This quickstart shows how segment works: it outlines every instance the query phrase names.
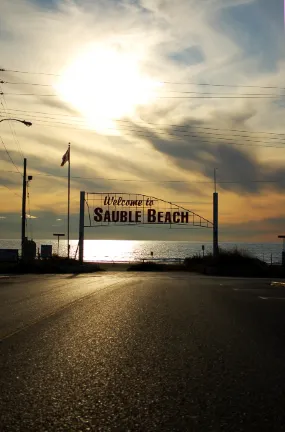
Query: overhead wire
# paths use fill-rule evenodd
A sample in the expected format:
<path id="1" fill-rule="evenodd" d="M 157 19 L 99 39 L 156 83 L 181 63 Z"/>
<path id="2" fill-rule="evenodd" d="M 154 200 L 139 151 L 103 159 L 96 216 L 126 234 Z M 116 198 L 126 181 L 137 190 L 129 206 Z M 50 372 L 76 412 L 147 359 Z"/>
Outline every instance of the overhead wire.
<path id="1" fill-rule="evenodd" d="M 181 129 L 186 129 L 192 128 L 200 130 L 208 130 L 230 132 L 228 133 L 237 132 L 242 133 L 255 134 L 259 135 L 262 134 L 276 136 L 276 137 L 283 136 L 285 140 L 285 133 L 280 133 L 265 131 L 256 131 L 236 129 L 228 129 L 208 127 L 196 125 L 183 125 L 168 123 L 162 123 L 145 121 L 135 122 L 125 119 L 112 119 L 115 121 L 121 123 L 129 123 L 132 125 L 143 125 L 141 126 L 150 125 L 155 126 L 160 128 L 171 127 Z M 9 108 L 9 112 L 19 112 L 35 117 L 34 114 L 40 114 L 40 117 L 61 120 L 56 117 L 67 117 L 74 120 L 73 121 L 84 121 L 83 116 L 73 116 L 69 114 L 64 114 L 45 112 L 40 111 L 22 110 L 11 108 Z M 52 117 L 45 117 L 50 116 Z"/>
<path id="2" fill-rule="evenodd" d="M 135 123 L 134 128 L 123 127 L 115 128 L 106 128 L 106 130 L 123 132 L 123 135 L 129 135 L 133 136 L 135 132 L 137 138 L 141 137 L 150 138 L 154 140 L 161 140 L 160 134 L 169 137 L 175 137 L 176 140 L 180 140 L 185 142 L 185 138 L 197 138 L 199 143 L 217 144 L 221 143 L 229 145 L 254 147 L 275 148 L 282 148 L 285 144 L 284 137 L 283 139 L 275 137 L 266 137 L 267 140 L 279 140 L 274 142 L 270 141 L 259 140 L 249 135 L 245 135 L 231 134 L 232 138 L 225 136 L 227 135 L 210 132 L 204 132 L 204 135 L 208 135 L 213 140 L 204 140 L 204 136 L 192 134 L 186 134 L 179 130 L 173 130 L 174 134 L 170 131 L 164 131 L 160 129 L 147 130 L 146 132 L 135 128 L 136 124 Z M 98 132 L 89 128 L 83 127 L 85 124 L 84 120 L 74 120 L 80 123 L 59 122 L 51 117 L 39 118 L 30 114 L 29 118 L 33 121 L 33 124 L 39 126 L 55 127 L 75 130 L 79 130 L 98 134 Z M 255 143 L 253 144 L 248 144 L 235 142 L 238 138 L 241 139 L 247 143 Z M 156 132 L 156 136 L 150 134 Z M 283 134 L 278 135 L 283 137 Z M 126 133 L 128 132 L 134 132 L 132 133 Z"/>
<path id="3" fill-rule="evenodd" d="M 35 83 L 19 82 L 15 82 L 5 81 L 1 80 L 0 83 L 1 84 L 18 85 L 27 85 L 34 86 L 49 87 L 53 87 L 52 84 L 47 84 Z"/>
<path id="4" fill-rule="evenodd" d="M 284 87 L 276 86 L 272 86 L 250 85 L 239 85 L 235 84 L 205 83 L 189 81 L 177 81 L 159 80 L 159 79 L 154 81 L 164 84 L 171 85 L 182 85 L 205 86 L 219 87 L 240 88 L 251 88 L 268 89 L 272 89 L 285 90 Z M 35 75 L 54 76 L 62 76 L 64 75 L 56 73 L 40 72 L 26 71 L 16 70 L 12 69 L 0 68 L 0 72 L 4 72 Z"/>
<path id="5" fill-rule="evenodd" d="M 0 95 L 13 96 L 30 96 L 47 97 L 58 97 L 58 95 L 56 94 L 44 94 L 28 93 L 6 93 L 1 92 Z"/>
<path id="6" fill-rule="evenodd" d="M 159 92 L 163 90 L 168 93 L 173 94 L 187 94 L 200 95 L 221 96 L 233 96 L 237 97 L 244 96 L 266 96 L 281 97 L 285 97 L 285 94 L 267 93 L 238 93 L 240 94 L 234 93 L 218 93 L 208 92 L 186 91 L 182 91 L 162 89 L 157 89 L 154 91 Z M 15 82 L 0 80 L 0 84 L 17 85 L 28 85 L 32 86 L 49 87 L 53 87 L 53 85 L 51 84 L 32 83 L 30 82 Z M 22 95 L 31 95 L 29 94 L 19 94 Z"/>
<path id="7" fill-rule="evenodd" d="M 4 142 L 1 136 L 0 135 L 0 139 L 5 150 L 8 157 L 10 161 L 16 169 L 19 174 L 21 174 L 21 172 L 20 172 L 18 167 L 17 166 L 14 162 Z"/>
<path id="8" fill-rule="evenodd" d="M 198 96 L 155 96 L 157 100 L 158 99 L 273 99 L 284 98 L 285 96 L 285 95 L 278 95 L 274 96 L 260 95 L 257 94 L 253 96 L 242 96 L 236 95 L 232 96 L 222 95 L 216 95 L 212 96 L 207 94 L 200 93 L 200 95 Z M 14 93 L 1 92 L 0 95 L 13 96 L 26 96 L 49 97 L 59 97 L 59 95 L 57 94 L 48 94 L 26 93 L 18 93 L 12 92 Z"/>
<path id="9" fill-rule="evenodd" d="M 234 141 L 238 138 L 243 138 L 247 142 L 259 143 L 270 144 L 276 144 L 273 142 L 254 139 L 249 135 L 244 135 L 232 134 L 230 135 L 236 138 L 230 138 L 223 134 L 216 133 L 210 132 L 202 132 L 204 134 L 219 140 Z M 173 133 L 168 131 L 164 131 L 159 129 L 153 129 L 154 132 L 157 132 L 158 135 L 164 135 L 182 138 L 185 137 L 199 138 L 199 142 L 203 136 L 191 134 L 185 134 L 178 130 L 173 129 L 173 132 L 180 132 L 178 133 Z M 119 129 L 113 128 L 108 127 L 107 130 L 120 131 L 129 131 L 136 132 L 141 134 L 145 133 L 139 129 L 134 129 L 125 127 L 124 129 L 121 125 Z M 84 126 L 86 123 L 80 123 L 76 124 L 54 121 L 53 119 L 52 124 L 57 124 L 69 126 Z M 278 144 L 285 144 L 285 137 L 283 142 L 280 138 L 274 137 L 270 137 L 265 139 L 278 140 Z M 50 124 L 52 123 L 49 120 L 34 117 L 37 121 Z M 80 128 L 78 129 L 89 131 L 93 131 L 92 129 Z M 146 132 L 152 132 L 151 130 Z"/>
<path id="10" fill-rule="evenodd" d="M 285 143 L 279 143 L 284 145 L 277 145 L 273 143 L 269 142 L 267 143 L 275 145 L 259 144 L 227 142 L 233 140 L 229 138 L 215 138 L 216 141 L 204 140 L 200 137 L 188 134 L 181 135 L 169 134 L 165 134 L 170 137 L 175 137 L 176 140 L 185 142 L 185 138 L 190 137 L 198 137 L 198 143 L 215 144 L 222 144 L 229 145 L 246 147 L 269 148 L 274 148 L 285 149 Z M 84 131 L 86 132 L 99 134 L 96 131 L 88 129 L 77 127 L 73 127 L 67 124 L 47 124 L 40 120 L 35 120 L 37 121 L 32 123 L 34 124 L 32 125 L 49 127 L 56 128 L 64 128 L 64 129 Z M 160 141 L 164 139 L 162 138 L 148 134 L 141 133 L 141 131 L 129 129 L 122 130 L 122 129 L 118 131 L 123 131 L 125 136 L 130 136 L 134 137 L 134 134 L 132 133 L 125 132 L 125 130 L 137 133 L 136 138 L 150 138 L 154 141 Z M 110 130 L 117 130 L 113 128 L 107 128 Z M 257 143 L 262 141 L 252 141 Z M 36 122 L 39 121 L 39 123 Z"/>
<path id="11" fill-rule="evenodd" d="M 77 128 L 73 126 L 85 126 L 86 124 L 84 120 L 79 119 L 75 119 L 78 123 L 59 122 L 57 118 L 53 117 L 49 117 L 39 118 L 38 116 L 30 115 L 29 114 L 29 118 L 36 121 L 45 126 L 51 126 L 60 125 L 67 126 L 72 129 L 84 130 L 95 133 L 97 132 L 93 130 L 88 128 L 81 127 Z M 224 142 L 232 141 L 236 141 L 237 138 L 241 138 L 247 142 L 267 144 L 272 144 L 275 148 L 275 142 L 271 141 L 266 141 L 258 139 L 250 135 L 231 134 L 233 138 L 227 137 L 224 133 L 203 132 L 204 135 L 208 135 L 214 139 Z M 148 135 L 154 139 L 158 139 L 159 135 L 163 135 L 172 136 L 184 140 L 184 137 L 198 138 L 200 143 L 204 137 L 202 136 L 193 134 L 189 134 L 181 133 L 185 131 L 174 129 L 171 131 L 163 130 L 163 127 L 151 130 L 145 131 L 150 134 L 152 131 L 157 132 L 157 136 L 155 137 Z M 147 136 L 142 130 L 133 128 L 129 128 L 120 126 L 119 129 L 115 128 L 106 128 L 107 130 L 120 131 L 129 131 L 137 133 L 140 136 Z M 274 136 L 270 137 L 266 137 L 266 139 L 274 140 L 278 140 L 277 144 L 285 144 L 285 138 L 281 139 L 280 136 L 283 136 L 283 134 L 278 134 L 278 138 Z M 243 144 L 233 142 L 232 145 L 243 145 Z M 211 130 L 211 128 L 204 128 L 208 130 Z M 134 123 L 133 127 L 137 126 Z M 213 130 L 220 130 L 217 128 Z M 259 144 L 258 147 L 262 147 Z"/>
<path id="12" fill-rule="evenodd" d="M 71 179 L 97 180 L 113 181 L 120 182 L 128 182 L 151 183 L 178 183 L 209 184 L 213 184 L 213 181 L 207 181 L 185 180 L 152 180 L 130 179 L 113 178 L 99 177 L 93 177 L 75 176 L 71 176 Z M 229 184 L 252 183 L 278 183 L 278 180 L 249 180 L 229 181 L 225 181 L 221 180 L 216 183 L 225 184 Z M 63 178 L 67 178 L 67 175 L 60 175 L 48 173 L 34 173 L 33 176 L 46 177 Z M 4 172 L 18 174 L 16 171 L 1 171 Z"/>
<path id="13" fill-rule="evenodd" d="M 31 212 L 30 199 L 30 191 L 29 180 L 27 183 L 27 195 L 28 205 L 29 217 L 25 219 L 27 220 L 25 221 L 29 220 L 29 224 L 30 230 L 31 239 L 33 239 L 33 225 Z"/>
<path id="14" fill-rule="evenodd" d="M 1 182 L 0 186 L 5 188 L 9 190 L 11 192 L 16 196 L 20 198 L 22 198 L 21 195 L 20 195 L 16 192 L 11 189 L 11 188 L 6 185 L 2 183 Z"/>
<path id="15" fill-rule="evenodd" d="M 245 85 L 229 84 L 209 83 L 204 83 L 186 82 L 188 81 L 182 82 L 163 81 L 159 81 L 164 84 L 179 85 L 183 85 L 204 86 L 217 87 L 238 88 L 249 88 L 268 89 L 272 89 L 285 90 L 285 87 L 273 86 L 269 86 L 249 85 Z"/>
<path id="16" fill-rule="evenodd" d="M 238 138 L 242 138 L 246 142 L 258 143 L 269 144 L 276 144 L 272 141 L 266 141 L 258 139 L 253 136 L 249 135 L 231 134 L 231 136 L 236 138 L 231 138 L 222 133 L 203 132 L 204 135 L 209 135 L 209 136 L 222 141 L 234 141 Z M 75 129 L 74 126 L 85 126 L 86 122 L 82 119 L 74 119 L 78 123 L 59 122 L 57 118 L 53 117 L 49 117 L 39 118 L 38 116 L 28 115 L 30 120 L 39 122 L 44 125 L 50 126 L 59 125 L 70 126 Z M 157 132 L 158 135 L 164 135 L 176 137 L 181 138 L 186 137 L 199 138 L 199 142 L 203 136 L 190 134 L 181 133 L 185 131 L 174 129 L 171 131 L 161 128 L 152 129 L 146 132 L 151 133 L 152 131 Z M 131 131 L 141 134 L 145 133 L 139 129 L 136 129 L 119 126 L 119 129 L 115 128 L 106 128 L 107 130 L 120 131 Z M 267 140 L 278 140 L 277 144 L 285 144 L 285 138 L 276 137 L 266 137 Z M 80 127 L 79 130 L 84 130 L 96 133 L 96 131 L 88 128 Z M 134 123 L 134 128 L 136 125 Z"/>
<path id="17" fill-rule="evenodd" d="M 8 120 L 9 127 L 14 139 L 14 141 L 23 159 L 24 159 L 24 155 L 21 147 L 14 127 L 12 121 Z M 3 92 L 2 91 L 1 84 L 0 86 L 0 95 L 2 95 L 3 103 L 1 100 L 1 104 L 4 110 L 4 112 L 8 113 L 9 111 L 7 103 Z"/>
<path id="18" fill-rule="evenodd" d="M 18 70 L 8 69 L 0 68 L 0 72 L 8 72 L 24 74 L 40 75 L 53 76 L 61 76 L 58 74 L 52 73 L 38 72 L 22 71 Z"/>

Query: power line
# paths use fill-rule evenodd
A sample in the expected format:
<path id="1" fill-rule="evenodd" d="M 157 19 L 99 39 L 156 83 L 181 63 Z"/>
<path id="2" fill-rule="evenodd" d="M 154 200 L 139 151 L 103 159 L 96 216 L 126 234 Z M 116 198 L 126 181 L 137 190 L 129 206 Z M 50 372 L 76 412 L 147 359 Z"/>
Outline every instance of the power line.
<path id="1" fill-rule="evenodd" d="M 230 135 L 237 138 L 229 138 L 224 134 L 209 132 L 203 132 L 204 134 L 214 138 L 215 139 L 230 141 L 234 141 L 238 138 L 243 138 L 247 142 L 270 144 L 276 144 L 271 141 L 267 141 L 252 139 L 250 138 L 255 138 L 249 135 L 232 134 Z M 71 123 L 62 122 L 54 121 L 54 117 L 39 118 L 36 116 L 29 116 L 33 119 L 40 122 L 47 123 L 48 126 L 52 126 L 53 124 L 57 124 L 69 126 L 84 126 L 85 122 L 78 119 L 75 121 L 82 122 L 77 124 Z M 181 138 L 182 137 L 203 138 L 203 136 L 190 134 L 186 134 L 182 133 L 183 131 L 173 129 L 174 133 L 167 131 L 163 132 L 162 127 L 161 130 L 156 128 L 152 130 L 161 135 L 167 135 Z M 119 131 L 131 131 L 141 133 L 145 133 L 139 129 L 122 128 L 121 125 Z M 279 140 L 277 144 L 285 144 L 285 137 L 283 142 L 281 138 L 273 137 L 266 137 L 266 139 Z M 77 128 L 81 130 L 91 131 L 93 129 Z M 108 130 L 112 130 L 116 131 L 116 128 L 105 128 Z M 52 119 L 51 123 L 48 119 Z"/>
<path id="2" fill-rule="evenodd" d="M 51 73 L 35 72 L 25 71 L 13 70 L 0 68 L 0 72 L 8 72 L 24 74 L 40 75 L 55 76 L 61 76 L 58 74 Z"/>
<path id="3" fill-rule="evenodd" d="M 31 83 L 23 82 L 14 82 L 4 81 L 0 81 L 0 84 L 18 85 L 24 85 L 37 86 L 48 87 L 52 87 L 52 85 L 50 84 Z"/>
<path id="4" fill-rule="evenodd" d="M 8 121 L 10 130 L 14 138 L 14 141 L 17 146 L 19 151 L 23 158 L 24 158 L 24 156 L 18 139 L 16 135 L 16 133 L 12 122 L 10 121 Z M 9 111 L 8 106 L 6 100 L 4 96 L 4 94 L 2 94 L 3 102 L 1 100 L 1 104 L 4 110 L 4 113 L 6 109 L 6 113 Z M 0 84 L 0 90 L 2 93 L 2 88 Z M 4 101 L 5 107 L 3 104 Z"/>
<path id="5" fill-rule="evenodd" d="M 205 96 L 154 96 L 158 99 L 273 99 L 285 97 L 285 95 L 269 96 L 258 95 L 252 96 L 226 96 L 222 95 L 214 96 L 207 95 L 205 92 Z M 6 93 L 0 93 L 1 95 L 12 96 L 29 96 L 50 97 L 59 97 L 59 95 L 55 94 L 46 94 L 24 93 L 8 93 L 4 92 Z M 204 93 L 200 93 L 201 95 Z"/>
<path id="6" fill-rule="evenodd" d="M 49 115 L 54 116 L 54 115 L 58 116 L 69 117 L 76 118 L 76 116 L 72 116 L 67 114 L 51 113 L 41 112 L 35 111 L 31 111 L 15 109 L 10 109 L 10 111 L 17 112 L 29 113 L 34 114 L 32 113 L 37 114 Z"/>
<path id="7" fill-rule="evenodd" d="M 205 86 L 217 87 L 240 88 L 249 88 L 270 89 L 274 89 L 285 90 L 285 88 L 277 86 L 272 86 L 250 85 L 245 85 L 229 84 L 209 83 L 205 83 L 189 81 L 180 82 L 176 81 L 172 81 L 154 80 L 156 81 L 163 84 L 170 85 L 182 85 Z M 0 68 L 0 72 L 9 72 L 23 74 L 38 75 L 55 76 L 59 77 L 64 75 L 60 74 L 52 73 L 38 72 L 26 71 L 14 70 L 2 68 Z"/>
<path id="8" fill-rule="evenodd" d="M 177 140 L 181 140 L 185 142 L 185 138 L 189 137 L 192 138 L 198 138 L 199 143 L 216 144 L 220 143 L 237 146 L 259 147 L 270 148 L 283 148 L 283 146 L 276 145 L 271 141 L 255 140 L 247 139 L 246 136 L 241 136 L 235 135 L 236 138 L 231 138 L 227 137 L 222 134 L 215 134 L 206 132 L 204 133 L 211 136 L 216 141 L 203 140 L 201 136 L 197 135 L 189 134 L 180 134 L 168 132 L 156 131 L 159 134 L 156 136 L 144 134 L 142 130 L 126 128 L 124 129 L 122 128 L 117 131 L 123 132 L 128 131 L 137 133 L 137 137 L 143 137 L 150 138 L 154 140 L 162 139 L 158 135 L 166 135 L 171 137 L 175 137 Z M 36 121 L 41 123 L 35 123 L 33 120 L 34 125 L 38 125 L 50 127 L 63 127 L 67 129 L 80 130 L 93 133 L 98 133 L 92 130 L 81 127 L 72 127 L 75 126 L 71 123 L 67 123 L 54 121 L 51 125 L 50 121 L 37 118 L 36 117 Z M 243 138 L 245 142 L 256 143 L 254 144 L 247 144 L 234 142 L 238 137 Z M 285 146 L 285 141 L 280 141 L 275 144 L 284 144 Z M 114 131 L 118 129 L 112 128 L 106 128 Z M 132 134 L 124 133 L 124 135 L 134 135 Z M 231 143 L 227 142 L 231 140 Z M 149 133 L 152 131 L 148 131 Z"/>
<path id="9" fill-rule="evenodd" d="M 17 166 L 14 162 L 4 142 L 1 136 L 0 137 L 1 141 L 4 148 L 9 158 L 9 159 L 13 165 L 16 169 L 19 174 L 21 174 Z"/>
<path id="10" fill-rule="evenodd" d="M 187 91 L 166 90 L 165 89 L 166 93 L 177 94 L 189 94 L 198 95 L 225 96 L 268 96 L 281 97 L 285 97 L 285 94 L 267 93 L 238 93 L 240 94 L 234 93 L 217 93 L 209 92 L 211 93 L 206 92 L 188 91 Z M 17 85 L 28 85 L 32 86 L 49 87 L 53 87 L 53 85 L 51 84 L 32 83 L 30 82 L 15 82 L 5 81 L 1 80 L 0 84 Z M 155 92 L 160 92 L 160 89 L 156 89 Z"/>
<path id="11" fill-rule="evenodd" d="M 9 173 L 20 174 L 22 173 L 14 171 L 8 170 L 1 170 L 1 174 L 2 172 Z"/>
<path id="12" fill-rule="evenodd" d="M 228 132 L 234 132 L 256 134 L 262 134 L 276 136 L 283 136 L 285 140 L 285 133 L 277 133 L 265 131 L 255 131 L 236 129 L 228 129 L 199 126 L 194 125 L 194 128 L 194 129 L 205 130 L 221 131 Z M 183 125 L 167 123 L 158 123 L 146 121 L 133 123 L 131 120 L 121 119 L 112 119 L 117 122 L 129 123 L 133 126 L 138 125 L 146 126 L 144 125 L 152 125 L 160 127 L 158 128 L 167 127 L 172 127 L 184 129 L 188 129 L 193 127 L 192 125 Z M 14 109 L 10 108 L 8 112 L 19 112 L 28 114 L 31 118 L 35 114 L 40 114 L 44 116 L 52 116 L 54 117 L 45 117 L 48 118 L 56 118 L 54 116 L 67 117 L 72 118 L 76 121 L 84 121 L 83 117 L 78 117 L 66 114 L 53 113 L 38 111 L 34 111 Z"/>
<path id="13" fill-rule="evenodd" d="M 285 96 L 284 94 L 268 93 L 224 93 L 204 92 L 184 91 L 176 91 L 166 90 L 166 92 L 170 93 L 185 94 L 189 94 L 208 95 L 216 95 L 239 96 L 270 96 L 283 97 Z"/>
<path id="14" fill-rule="evenodd" d="M 233 140 L 229 138 L 213 138 L 217 141 L 204 140 L 199 136 L 187 134 L 181 135 L 169 134 L 168 132 L 167 136 L 171 137 L 175 137 L 176 140 L 185 142 L 185 138 L 190 137 L 194 138 L 198 138 L 198 143 L 204 143 L 213 145 L 218 144 L 222 144 L 229 145 L 246 147 L 269 148 L 275 148 L 284 149 L 285 147 L 285 142 L 280 142 L 280 144 L 284 144 L 279 146 L 271 142 L 267 142 L 270 144 L 274 144 L 274 145 L 261 144 L 239 143 L 234 142 L 228 143 Z M 43 120 L 32 121 L 34 126 L 40 126 L 58 128 L 62 128 L 72 130 L 76 130 L 99 134 L 96 131 L 84 128 L 73 127 L 66 123 L 61 123 L 56 125 L 52 124 L 43 123 Z M 126 130 L 132 132 L 137 132 L 136 138 L 149 138 L 155 141 L 160 141 L 167 138 L 161 138 L 158 136 L 148 135 L 140 132 L 142 131 L 128 129 L 119 129 L 117 130 L 125 133 L 124 136 L 134 136 L 133 133 L 124 132 Z M 106 128 L 113 131 L 117 129 L 111 128 Z M 257 143 L 262 141 L 252 141 Z M 244 141 L 250 141 L 249 139 Z M 41 123 L 36 123 L 38 121 Z"/>
<path id="15" fill-rule="evenodd" d="M 60 97 L 56 94 L 43 94 L 27 93 L 6 93 L 1 92 L 0 95 L 13 96 L 31 96 L 48 97 Z"/>
<path id="16" fill-rule="evenodd" d="M 223 96 L 186 96 L 187 97 L 181 96 L 160 96 L 156 98 L 163 99 L 274 99 L 282 97 L 285 97 L 281 95 L 275 96 L 264 96 L 260 95 L 252 96 L 225 96 L 221 95 Z"/>
<path id="17" fill-rule="evenodd" d="M 254 145 L 254 147 L 265 147 L 264 143 L 265 144 L 271 144 L 269 145 L 275 148 L 278 148 L 274 142 L 254 139 L 250 139 L 255 137 L 248 135 L 244 135 L 232 134 L 230 135 L 236 138 L 232 138 L 228 137 L 223 134 L 208 132 L 204 132 L 204 134 L 214 138 L 214 140 L 218 140 L 225 143 L 235 145 L 243 145 L 245 144 L 232 142 L 241 137 L 244 141 L 258 144 L 259 142 L 263 145 Z M 44 126 L 56 127 L 56 125 L 60 125 L 69 126 L 68 129 L 75 129 L 88 131 L 93 132 L 91 129 L 87 129 L 82 127 L 76 128 L 73 126 L 84 126 L 86 123 L 82 120 L 78 119 L 75 121 L 82 122 L 75 125 L 73 123 L 59 122 L 54 120 L 53 121 L 54 117 L 46 117 L 43 119 L 36 116 L 30 115 L 31 118 L 34 119 Z M 184 137 L 198 138 L 200 142 L 206 142 L 201 140 L 203 136 L 191 134 L 187 134 L 181 133 L 183 131 L 177 130 L 173 130 L 174 133 L 167 131 L 152 129 L 160 135 L 164 135 L 171 136 L 184 140 Z M 145 135 L 144 132 L 138 129 L 126 128 L 120 127 L 119 131 L 128 131 L 135 132 L 141 135 L 138 136 L 152 137 L 154 139 L 158 139 L 158 137 L 153 137 L 150 135 Z M 273 137 L 267 137 L 267 139 L 276 140 L 281 138 Z M 284 144 L 285 146 L 285 141 L 279 141 L 275 143 L 277 144 Z M 118 130 L 115 128 L 107 128 L 107 130 Z M 52 123 L 48 120 L 52 118 Z M 228 143 L 229 140 L 232 143 Z M 149 133 L 152 131 L 148 131 Z"/>
<path id="18" fill-rule="evenodd" d="M 11 192 L 16 196 L 22 198 L 19 194 L 14 191 L 6 185 L 5 184 L 1 184 L 1 186 L 7 189 Z"/>
<path id="19" fill-rule="evenodd" d="M 33 227 L 31 214 L 30 197 L 30 191 L 29 182 L 27 182 L 27 193 L 28 205 L 29 217 L 25 219 L 27 220 L 25 221 L 29 220 L 29 224 L 30 228 L 31 240 L 33 237 Z"/>
<path id="20" fill-rule="evenodd" d="M 251 88 L 268 89 L 272 89 L 285 90 L 285 88 L 277 86 L 266 86 L 250 85 L 222 84 L 204 83 L 184 82 L 161 81 L 161 83 L 165 84 L 180 85 L 184 85 L 203 86 L 218 87 L 237 88 Z"/>
<path id="21" fill-rule="evenodd" d="M 122 182 L 137 182 L 142 183 L 140 182 L 149 183 L 186 183 L 193 184 L 191 183 L 198 184 L 213 184 L 213 181 L 179 180 L 152 180 L 130 179 L 113 178 L 99 177 L 93 177 L 75 176 L 71 176 L 71 179 L 97 180 L 113 181 Z M 231 184 L 252 183 L 278 183 L 278 180 L 255 180 L 225 181 L 221 180 L 216 183 L 223 184 Z M 47 173 L 35 173 L 34 176 L 36 177 L 38 176 L 60 178 L 67 178 L 67 175 L 59 175 Z M 18 174 L 17 172 L 13 171 L 1 171 L 4 172 Z"/>

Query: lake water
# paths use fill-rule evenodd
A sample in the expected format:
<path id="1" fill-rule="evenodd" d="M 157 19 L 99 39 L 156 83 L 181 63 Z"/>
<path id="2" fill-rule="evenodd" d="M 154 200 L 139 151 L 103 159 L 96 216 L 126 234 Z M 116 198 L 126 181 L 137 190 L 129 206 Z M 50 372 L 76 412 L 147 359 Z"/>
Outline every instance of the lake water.
<path id="1" fill-rule="evenodd" d="M 171 261 L 178 258 L 183 259 L 188 256 L 196 254 L 202 254 L 202 244 L 197 242 L 154 241 L 138 241 L 106 240 L 84 240 L 84 260 L 91 261 L 101 262 L 108 261 L 128 262 L 151 258 L 151 252 L 153 252 L 153 258 L 159 260 L 166 260 Z M 253 255 L 270 263 L 272 254 L 272 261 L 275 263 L 281 263 L 282 244 L 281 243 L 220 243 L 220 247 L 226 249 L 237 249 L 249 252 Z M 35 240 L 39 249 L 42 244 L 49 244 L 53 246 L 53 252 L 65 257 L 67 253 L 67 241 L 63 240 L 59 242 L 59 252 L 58 249 L 57 240 L 45 240 Z M 15 248 L 20 249 L 20 240 L 0 240 L 0 248 Z M 78 240 L 71 240 L 71 257 L 75 257 L 78 244 Z M 212 243 L 204 243 L 205 247 L 205 253 L 212 251 Z"/>

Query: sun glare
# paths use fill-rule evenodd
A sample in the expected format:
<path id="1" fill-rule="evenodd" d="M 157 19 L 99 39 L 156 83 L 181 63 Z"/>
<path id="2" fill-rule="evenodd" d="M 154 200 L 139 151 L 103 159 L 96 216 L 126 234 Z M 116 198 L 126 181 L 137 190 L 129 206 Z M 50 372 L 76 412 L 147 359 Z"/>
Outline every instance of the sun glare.
<path id="1" fill-rule="evenodd" d="M 113 119 L 119 119 L 125 116 L 129 116 L 133 115 L 138 105 L 142 105 L 150 103 L 155 97 L 155 91 L 161 84 L 143 75 L 140 71 L 140 59 L 133 53 L 125 52 L 111 48 L 93 47 L 82 54 L 66 69 L 57 85 L 57 90 L 62 98 L 64 100 L 82 113 L 86 120 L 87 125 L 94 128 L 99 132 L 109 132 L 116 131 L 116 125 Z"/>

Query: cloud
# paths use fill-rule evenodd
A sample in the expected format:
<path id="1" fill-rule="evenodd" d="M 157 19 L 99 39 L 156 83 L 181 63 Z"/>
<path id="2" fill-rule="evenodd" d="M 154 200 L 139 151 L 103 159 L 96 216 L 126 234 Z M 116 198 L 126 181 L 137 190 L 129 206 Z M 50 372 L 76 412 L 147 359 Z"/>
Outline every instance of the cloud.
<path id="1" fill-rule="evenodd" d="M 42 102 L 42 104 L 44 107 L 45 108 L 51 108 L 62 111 L 66 113 L 68 113 L 73 116 L 78 116 L 78 111 L 77 111 L 71 107 L 66 103 L 62 101 L 56 100 L 52 99 L 54 98 L 45 97 L 41 96 L 43 97 L 39 97 L 40 102 Z"/>
<path id="2" fill-rule="evenodd" d="M 218 176 L 220 189 L 239 192 L 253 193 L 255 194 L 260 192 L 270 184 L 271 189 L 283 190 L 285 183 L 285 170 L 283 166 L 276 162 L 270 165 L 258 159 L 256 151 L 249 151 L 251 141 L 255 143 L 256 138 L 252 135 L 252 141 L 249 138 L 248 149 L 243 139 L 243 135 L 224 133 L 207 132 L 210 126 L 207 122 L 204 126 L 197 126 L 196 121 L 189 120 L 163 130 L 161 136 L 161 129 L 156 129 L 147 125 L 133 124 L 134 135 L 149 142 L 156 150 L 165 155 L 174 163 L 179 167 L 189 173 L 201 174 L 210 180 L 213 179 L 213 174 L 215 167 L 218 171 Z M 270 145 L 274 146 L 276 141 L 272 140 Z M 249 117 L 245 115 L 243 122 Z"/>
<path id="3" fill-rule="evenodd" d="M 233 131 L 226 133 L 221 129 L 257 130 L 283 133 L 284 99 L 243 99 L 245 93 L 277 93 L 277 89 L 241 88 L 237 85 L 270 86 L 284 86 L 284 46 L 283 13 L 274 2 L 242 0 L 182 0 L 178 2 L 167 0 L 78 1 L 26 0 L 1 0 L 0 32 L 1 68 L 55 74 L 45 75 L 2 73 L 0 79 L 19 84 L 3 85 L 4 93 L 32 93 L 38 96 L 5 96 L 6 104 L 0 105 L 1 114 L 6 113 L 2 105 L 7 105 L 11 112 L 34 122 L 33 127 L 28 129 L 15 125 L 16 136 L 28 161 L 28 168 L 35 176 L 31 185 L 32 211 L 54 212 L 55 218 L 66 208 L 66 178 L 43 175 L 66 176 L 66 170 L 60 169 L 59 164 L 68 142 L 72 142 L 72 177 L 72 204 L 74 213 L 78 210 L 79 190 L 102 191 L 119 190 L 146 193 L 173 201 L 208 201 L 212 191 L 213 168 L 218 168 L 218 180 L 230 182 L 219 186 L 229 203 L 224 213 L 236 215 L 239 209 L 237 202 L 240 194 L 246 194 L 250 200 L 263 199 L 267 192 L 281 197 L 284 187 L 283 150 L 251 146 L 268 142 L 282 145 L 283 136 L 274 141 L 269 135 L 248 133 L 249 138 L 243 138 Z M 119 136 L 79 130 L 86 127 L 84 116 L 77 106 L 60 97 L 43 97 L 42 94 L 57 92 L 59 77 L 82 52 L 98 45 L 122 53 L 127 53 L 137 60 L 140 71 L 152 80 L 165 82 L 157 92 L 157 96 L 151 103 L 138 106 L 120 122 L 114 124 L 121 130 Z M 2 123 L 0 132 L 16 165 L 22 166 L 22 158 L 8 124 Z M 0 181 L 16 191 L 22 186 L 20 175 L 1 172 Z M 4 211 L 18 211 L 19 207 L 15 196 L 1 189 Z M 221 99 L 199 98 L 201 93 L 230 94 L 241 98 Z M 2 170 L 15 170 L 3 149 L 0 156 Z M 78 76 L 77 91 L 88 95 L 84 80 Z M 181 83 L 203 84 L 233 84 L 238 87 L 212 87 Z M 25 82 L 51 85 L 47 87 L 26 85 Z M 258 180 L 268 181 L 275 180 L 273 184 L 257 183 Z M 113 69 L 111 73 L 115 81 L 117 71 Z M 102 87 L 108 89 L 108 85 L 102 81 Z M 35 221 L 43 226 L 43 219 Z M 255 217 L 260 216 L 255 208 Z M 211 213 L 210 207 L 204 211 Z"/>

